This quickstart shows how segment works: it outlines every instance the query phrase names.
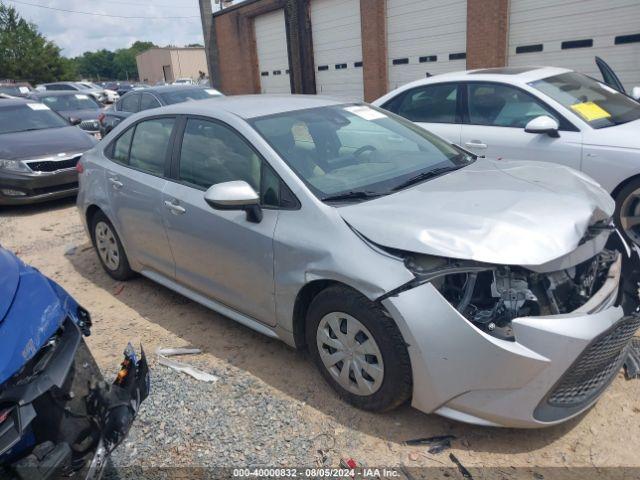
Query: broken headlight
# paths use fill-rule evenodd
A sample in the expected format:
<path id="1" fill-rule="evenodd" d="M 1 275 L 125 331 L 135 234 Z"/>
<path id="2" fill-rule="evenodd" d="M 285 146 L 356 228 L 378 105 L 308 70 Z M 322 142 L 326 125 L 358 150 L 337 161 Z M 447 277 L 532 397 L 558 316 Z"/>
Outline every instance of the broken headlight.
<path id="1" fill-rule="evenodd" d="M 518 317 L 561 314 L 573 311 L 584 305 L 605 282 L 610 268 L 617 258 L 618 252 L 604 249 L 601 253 L 582 263 L 570 268 L 553 272 L 541 273 L 517 266 L 494 265 L 422 255 L 405 255 L 405 266 L 415 274 L 417 283 L 431 282 L 450 303 L 469 321 L 488 334 L 506 340 L 514 340 L 511 321 Z"/>

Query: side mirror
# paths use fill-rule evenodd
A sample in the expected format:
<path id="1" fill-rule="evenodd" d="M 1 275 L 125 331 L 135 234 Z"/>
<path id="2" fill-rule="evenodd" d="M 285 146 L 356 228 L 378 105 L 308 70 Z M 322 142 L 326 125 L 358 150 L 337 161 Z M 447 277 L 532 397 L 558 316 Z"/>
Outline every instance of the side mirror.
<path id="1" fill-rule="evenodd" d="M 546 134 L 552 137 L 559 137 L 559 126 L 558 122 L 554 119 L 546 115 L 542 115 L 533 119 L 527 124 L 525 128 L 525 132 L 529 133 L 542 134 Z"/>
<path id="2" fill-rule="evenodd" d="M 74 117 L 69 117 L 68 120 L 71 125 L 76 126 L 81 124 L 82 120 L 78 118 Z"/>
<path id="3" fill-rule="evenodd" d="M 258 223 L 262 220 L 263 216 L 262 210 L 259 204 L 259 196 L 251 186 L 245 181 L 230 181 L 213 185 L 204 193 L 204 199 L 212 208 L 220 210 L 245 210 L 247 215 L 247 220 L 254 223 Z"/>
<path id="4" fill-rule="evenodd" d="M 640 86 L 637 86 L 633 88 L 631 92 L 631 97 L 638 101 L 640 101 Z"/>

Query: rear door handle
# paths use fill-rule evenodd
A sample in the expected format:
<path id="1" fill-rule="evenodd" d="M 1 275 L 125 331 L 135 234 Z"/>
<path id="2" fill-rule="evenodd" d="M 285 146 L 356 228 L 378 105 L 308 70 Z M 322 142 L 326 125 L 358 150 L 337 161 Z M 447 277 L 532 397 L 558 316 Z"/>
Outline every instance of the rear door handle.
<path id="1" fill-rule="evenodd" d="M 164 200 L 164 205 L 173 213 L 177 215 L 186 213 L 186 209 L 176 203 L 173 202 L 168 200 Z"/>
<path id="2" fill-rule="evenodd" d="M 482 149 L 486 149 L 488 148 L 487 144 L 480 142 L 482 141 L 475 140 L 471 140 L 473 141 L 466 142 L 465 145 L 466 146 L 470 148 Z"/>
<path id="3" fill-rule="evenodd" d="M 116 178 L 118 177 L 109 177 L 109 181 L 110 181 L 114 189 L 118 190 L 122 188 L 125 185 Z"/>

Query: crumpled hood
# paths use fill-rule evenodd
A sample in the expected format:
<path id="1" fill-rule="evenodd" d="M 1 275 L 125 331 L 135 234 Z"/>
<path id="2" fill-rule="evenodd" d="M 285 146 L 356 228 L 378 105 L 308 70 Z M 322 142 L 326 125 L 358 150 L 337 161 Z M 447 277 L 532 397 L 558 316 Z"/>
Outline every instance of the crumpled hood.
<path id="1" fill-rule="evenodd" d="M 67 316 L 71 317 L 74 322 L 78 321 L 77 313 L 79 305 L 62 288 L 35 269 L 20 261 L 15 255 L 0 247 L 0 337 L 2 345 L 0 349 L 0 385 L 13 375 L 41 349 L 44 344 L 60 327 Z"/>
<path id="2" fill-rule="evenodd" d="M 68 153 L 83 152 L 90 149 L 98 142 L 83 130 L 75 126 L 55 128 L 5 134 L 0 135 L 0 159 L 15 160 L 22 160 L 41 157 L 61 153 Z"/>
<path id="3" fill-rule="evenodd" d="M 499 264 L 520 265 L 539 265 L 567 254 L 576 249 L 590 224 L 612 217 L 615 205 L 610 196 L 597 183 L 578 171 L 555 164 L 540 162 L 491 161 L 480 159 L 469 166 L 399 192 L 373 200 L 339 208 L 339 212 L 346 222 L 373 242 L 386 247 L 425 254 Z"/>

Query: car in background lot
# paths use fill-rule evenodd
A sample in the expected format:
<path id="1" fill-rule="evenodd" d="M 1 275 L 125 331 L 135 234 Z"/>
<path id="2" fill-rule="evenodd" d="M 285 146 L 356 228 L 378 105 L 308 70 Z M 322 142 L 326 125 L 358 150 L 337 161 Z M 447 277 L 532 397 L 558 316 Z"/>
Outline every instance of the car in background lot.
<path id="1" fill-rule="evenodd" d="M 100 137 L 100 124 L 98 119 L 103 110 L 102 105 L 91 96 L 86 94 L 67 91 L 53 91 L 49 92 L 36 92 L 29 95 L 30 98 L 39 102 L 43 103 L 53 110 L 69 120 L 71 124 L 76 124 L 88 133 L 97 137 Z"/>
<path id="2" fill-rule="evenodd" d="M 103 86 L 99 86 L 93 83 L 89 82 L 77 82 L 80 86 L 84 86 L 86 89 L 95 91 L 99 90 L 103 90 L 105 94 L 105 99 L 104 103 L 108 103 L 109 104 L 113 103 L 119 99 L 119 95 L 116 90 L 110 89 Z"/>
<path id="3" fill-rule="evenodd" d="M 195 83 L 192 78 L 187 77 L 183 77 L 185 78 L 180 78 L 176 79 L 173 83 L 175 85 L 194 85 Z"/>
<path id="4" fill-rule="evenodd" d="M 167 86 L 149 87 L 142 90 L 130 92 L 125 95 L 111 108 L 104 111 L 100 119 L 102 137 L 108 133 L 124 119 L 134 113 L 163 106 L 187 101 L 200 100 L 223 96 L 222 93 L 214 89 L 196 86 L 182 85 L 171 85 Z"/>
<path id="5" fill-rule="evenodd" d="M 37 479 L 72 478 L 98 480 L 109 455 L 125 438 L 141 403 L 149 394 L 149 373 L 144 353 L 138 360 L 132 348 L 128 346 L 118 376 L 111 386 L 106 383 L 84 339 L 90 332 L 92 324 L 88 311 L 83 308 L 58 284 L 24 263 L 13 254 L 0 247 L 0 336 L 2 343 L 0 354 L 0 479 Z"/>
<path id="6" fill-rule="evenodd" d="M 0 103 L 0 205 L 19 205 L 76 195 L 78 188 L 76 165 L 82 154 L 96 144 L 97 140 L 82 130 L 69 124 L 68 120 L 53 111 L 45 104 L 25 99 L 3 99 Z"/>
<path id="7" fill-rule="evenodd" d="M 36 89 L 39 91 L 72 91 L 84 93 L 90 95 L 95 98 L 99 103 L 107 103 L 107 95 L 104 89 L 96 87 L 95 88 L 87 86 L 77 82 L 57 82 L 55 83 L 48 83 L 39 85 Z"/>
<path id="8" fill-rule="evenodd" d="M 370 106 L 299 95 L 289 97 L 262 95 L 185 102 L 140 113 L 122 122 L 81 160 L 78 209 L 104 269 L 113 279 L 126 280 L 135 271 L 260 332 L 308 350 L 329 384 L 345 399 L 360 408 L 377 411 L 390 410 L 410 399 L 419 410 L 485 426 L 540 427 L 560 423 L 590 408 L 618 374 L 638 326 L 637 257 L 610 223 L 615 204 L 606 191 L 581 173 L 561 165 L 481 159 L 445 141 L 406 120 Z"/>
<path id="9" fill-rule="evenodd" d="M 25 82 L 15 82 L 8 83 L 4 82 L 0 82 L 0 93 L 8 95 L 15 97 L 24 97 L 34 90 L 31 85 Z"/>
<path id="10" fill-rule="evenodd" d="M 640 103 L 625 94 L 622 85 L 613 72 L 601 59 L 597 60 L 606 84 L 571 70 L 552 67 L 512 67 L 477 70 L 439 75 L 417 81 L 398 88 L 372 103 L 404 117 L 456 144 L 491 159 L 532 160 L 557 163 L 580 170 L 599 182 L 616 200 L 615 220 L 628 238 L 640 245 Z M 637 87 L 633 92 L 640 97 Z"/>

